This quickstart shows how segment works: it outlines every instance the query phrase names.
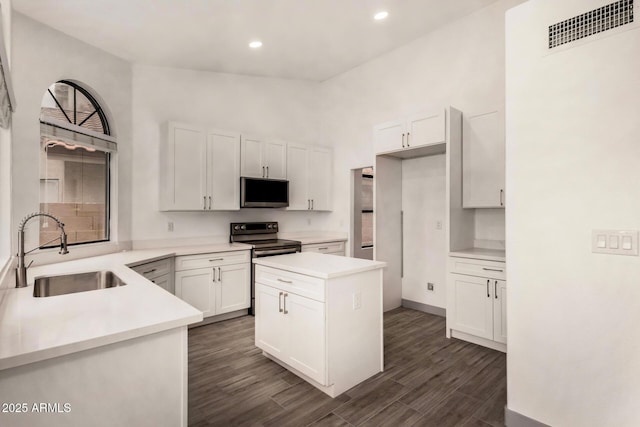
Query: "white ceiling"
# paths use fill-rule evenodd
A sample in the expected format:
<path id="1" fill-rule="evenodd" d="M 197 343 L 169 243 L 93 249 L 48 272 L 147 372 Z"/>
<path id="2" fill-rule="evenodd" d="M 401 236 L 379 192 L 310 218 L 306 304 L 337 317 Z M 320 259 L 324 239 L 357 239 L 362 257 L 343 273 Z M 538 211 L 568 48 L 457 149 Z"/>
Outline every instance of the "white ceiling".
<path id="1" fill-rule="evenodd" d="M 322 81 L 337 75 L 491 3 L 497 0 L 12 0 L 12 6 L 16 11 L 131 62 L 209 71 Z M 388 10 L 389 16 L 385 21 L 373 21 L 373 15 L 380 10 Z M 260 50 L 249 49 L 248 42 L 259 38 L 264 44 Z"/>

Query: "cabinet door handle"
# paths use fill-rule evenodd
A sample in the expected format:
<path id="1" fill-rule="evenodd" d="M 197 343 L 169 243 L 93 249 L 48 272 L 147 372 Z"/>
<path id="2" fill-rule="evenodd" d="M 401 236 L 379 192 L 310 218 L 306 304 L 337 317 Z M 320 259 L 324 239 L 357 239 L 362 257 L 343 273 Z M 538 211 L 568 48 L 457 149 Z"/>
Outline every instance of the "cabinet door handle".
<path id="1" fill-rule="evenodd" d="M 225 259 L 223 258 L 217 258 L 213 259 L 209 259 L 209 262 L 222 261 Z"/>
<path id="2" fill-rule="evenodd" d="M 500 189 L 500 206 L 504 206 L 503 196 L 504 190 L 502 189 Z"/>
<path id="3" fill-rule="evenodd" d="M 214 282 L 215 284 L 216 280 L 216 270 L 217 269 L 213 268 L 213 278 L 212 282 Z"/>
<path id="4" fill-rule="evenodd" d="M 212 206 L 212 198 L 213 197 L 209 196 L 209 210 L 211 210 Z"/>
<path id="5" fill-rule="evenodd" d="M 409 140 L 410 134 L 411 133 L 407 132 L 406 142 L 406 146 L 409 147 L 410 147 Z"/>
<path id="6" fill-rule="evenodd" d="M 487 280 L 486 288 L 487 292 L 487 297 L 490 298 L 490 293 L 489 286 L 490 280 Z"/>
<path id="7" fill-rule="evenodd" d="M 284 283 L 290 284 L 293 282 L 291 281 L 286 280 L 279 278 L 278 278 L 277 281 Z"/>
<path id="8" fill-rule="evenodd" d="M 206 210 L 206 196 L 203 196 L 203 209 Z"/>
<path id="9" fill-rule="evenodd" d="M 308 199 L 308 210 L 312 209 L 311 208 L 311 201 L 312 200 Z"/>
<path id="10" fill-rule="evenodd" d="M 501 269 L 495 269 L 487 268 L 483 267 L 482 269 L 486 271 L 503 272 L 503 270 Z"/>
<path id="11" fill-rule="evenodd" d="M 405 148 L 405 143 L 404 141 L 405 135 L 406 134 L 402 133 L 402 147 Z"/>
<path id="12" fill-rule="evenodd" d="M 218 267 L 218 282 L 221 282 L 221 269 L 222 268 Z"/>
<path id="13" fill-rule="evenodd" d="M 269 176 L 269 166 L 266 166 L 266 178 L 270 177 Z"/>
<path id="14" fill-rule="evenodd" d="M 314 210 L 314 199 L 311 199 L 311 210 Z"/>
<path id="15" fill-rule="evenodd" d="M 154 268 L 148 271 L 143 272 L 143 275 L 146 274 L 152 273 L 156 271 L 156 268 Z"/>
<path id="16" fill-rule="evenodd" d="M 284 300 L 283 308 L 283 312 L 284 314 L 288 314 L 288 312 L 286 306 L 286 299 L 288 295 L 287 293 L 284 293 L 284 295 L 283 302 Z"/>
<path id="17" fill-rule="evenodd" d="M 497 284 L 497 279 L 494 283 L 494 291 L 495 299 L 498 299 Z"/>
<path id="18" fill-rule="evenodd" d="M 264 179 L 265 175 L 265 168 L 266 167 L 262 166 L 262 176 Z"/>
<path id="19" fill-rule="evenodd" d="M 282 304 L 282 300 L 283 292 L 279 292 L 279 312 L 282 313 L 283 311 Z"/>

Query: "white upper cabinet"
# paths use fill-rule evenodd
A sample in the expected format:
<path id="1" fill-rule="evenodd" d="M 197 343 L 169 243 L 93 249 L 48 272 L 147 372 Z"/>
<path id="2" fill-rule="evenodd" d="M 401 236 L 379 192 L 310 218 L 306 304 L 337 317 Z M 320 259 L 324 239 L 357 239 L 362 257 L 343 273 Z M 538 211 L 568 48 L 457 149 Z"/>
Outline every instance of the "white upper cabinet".
<path id="1" fill-rule="evenodd" d="M 407 122 L 406 135 L 405 142 L 406 148 L 416 148 L 445 142 L 445 114 L 444 109 L 439 109 L 434 111 L 417 114 L 408 117 Z"/>
<path id="2" fill-rule="evenodd" d="M 280 141 L 262 139 L 243 135 L 241 145 L 241 176 L 258 178 L 287 179 L 286 161 L 287 149 L 287 144 Z"/>
<path id="3" fill-rule="evenodd" d="M 309 178 L 309 172 L 307 165 L 308 147 L 303 145 L 288 143 L 287 168 L 289 184 L 289 205 L 288 210 L 308 210 L 310 206 L 307 187 Z"/>
<path id="4" fill-rule="evenodd" d="M 209 210 L 235 210 L 239 209 L 240 185 L 239 181 L 240 173 L 240 151 L 239 136 L 237 133 L 215 130 L 209 130 L 207 134 L 207 173 L 208 197 L 212 197 L 208 206 Z"/>
<path id="5" fill-rule="evenodd" d="M 437 109 L 426 112 L 424 112 L 374 126 L 374 146 L 376 154 L 390 153 L 437 144 L 441 144 L 445 142 L 445 109 Z"/>
<path id="6" fill-rule="evenodd" d="M 234 132 L 209 130 L 203 127 L 171 122 L 167 126 L 167 137 L 161 147 L 161 167 L 160 210 L 167 211 L 222 210 L 239 210 L 240 144 L 240 135 Z"/>
<path id="7" fill-rule="evenodd" d="M 396 151 L 405 148 L 405 141 L 404 141 L 406 130 L 406 123 L 404 119 L 384 123 L 374 127 L 374 144 L 376 153 L 382 153 Z"/>
<path id="8" fill-rule="evenodd" d="M 332 177 L 333 170 L 332 167 L 332 151 L 328 149 L 316 147 L 312 147 L 309 152 L 308 160 L 310 173 L 309 180 L 308 190 L 311 201 L 311 210 L 326 211 L 331 211 Z"/>
<path id="9" fill-rule="evenodd" d="M 161 179 L 160 198 L 160 210 L 204 210 L 204 197 L 206 197 L 207 187 L 206 155 L 205 132 L 204 128 L 185 124 L 172 122 L 168 124 L 167 138 L 160 151 L 161 159 L 160 175 Z"/>
<path id="10" fill-rule="evenodd" d="M 463 208 L 500 208 L 505 206 L 505 150 L 504 117 L 503 112 L 495 110 L 467 116 L 463 119 Z"/>
<path id="11" fill-rule="evenodd" d="M 332 150 L 328 148 L 289 143 L 287 158 L 287 171 L 289 183 L 289 205 L 288 210 L 305 210 L 328 211 L 332 209 L 332 185 L 333 167 Z"/>

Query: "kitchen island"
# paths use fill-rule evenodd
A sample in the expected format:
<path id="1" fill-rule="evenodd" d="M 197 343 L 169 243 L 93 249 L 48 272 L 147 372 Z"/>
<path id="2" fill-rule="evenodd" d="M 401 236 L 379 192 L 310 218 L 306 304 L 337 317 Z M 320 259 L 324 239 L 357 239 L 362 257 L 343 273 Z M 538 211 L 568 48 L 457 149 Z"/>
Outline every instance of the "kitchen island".
<path id="1" fill-rule="evenodd" d="M 383 371 L 383 326 L 382 285 L 384 262 L 374 261 L 310 252 L 299 253 L 255 259 L 256 307 L 255 342 L 265 356 L 280 364 L 330 396 L 335 397 L 377 373 Z"/>

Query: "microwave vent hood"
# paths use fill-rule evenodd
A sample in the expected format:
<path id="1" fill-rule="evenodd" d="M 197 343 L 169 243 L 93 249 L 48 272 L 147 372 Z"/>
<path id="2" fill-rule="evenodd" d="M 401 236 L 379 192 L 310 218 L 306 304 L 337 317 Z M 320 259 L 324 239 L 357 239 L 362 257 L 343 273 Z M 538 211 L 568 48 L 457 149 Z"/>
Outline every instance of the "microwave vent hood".
<path id="1" fill-rule="evenodd" d="M 289 206 L 289 181 L 285 180 L 245 177 L 240 177 L 240 208 L 280 208 Z"/>

